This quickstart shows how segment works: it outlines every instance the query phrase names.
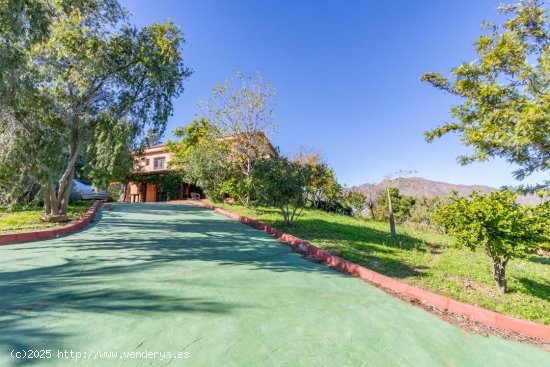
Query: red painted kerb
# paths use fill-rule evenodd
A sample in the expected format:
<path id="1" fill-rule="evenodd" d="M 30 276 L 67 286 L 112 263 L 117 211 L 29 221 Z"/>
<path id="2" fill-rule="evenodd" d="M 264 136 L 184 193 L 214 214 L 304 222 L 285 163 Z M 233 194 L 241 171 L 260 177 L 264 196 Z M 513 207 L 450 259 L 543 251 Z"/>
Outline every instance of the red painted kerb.
<path id="1" fill-rule="evenodd" d="M 83 217 L 77 221 L 68 224 L 63 226 L 28 232 L 1 234 L 0 237 L 0 245 L 14 244 L 50 239 L 63 235 L 69 234 L 81 229 L 90 223 L 93 219 L 101 201 L 95 201 L 91 206 Z"/>
<path id="2" fill-rule="evenodd" d="M 331 254 L 299 238 L 286 233 L 258 221 L 197 201 L 182 201 L 198 206 L 204 207 L 226 216 L 273 235 L 281 241 L 288 244 L 297 251 L 312 256 L 331 267 L 380 286 L 410 298 L 415 299 L 436 307 L 462 316 L 485 325 L 511 331 L 523 335 L 550 341 L 550 327 L 542 324 L 526 321 L 485 309 L 481 307 L 465 303 L 419 288 L 410 285 L 386 276 Z"/>

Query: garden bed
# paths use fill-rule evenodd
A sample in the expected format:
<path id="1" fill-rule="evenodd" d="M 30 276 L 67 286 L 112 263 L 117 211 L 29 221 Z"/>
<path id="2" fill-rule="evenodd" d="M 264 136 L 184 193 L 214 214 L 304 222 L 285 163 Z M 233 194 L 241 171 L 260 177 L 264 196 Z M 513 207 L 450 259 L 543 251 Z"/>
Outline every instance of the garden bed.
<path id="1" fill-rule="evenodd" d="M 70 222 L 60 223 L 44 222 L 39 219 L 44 215 L 44 209 L 36 206 L 11 206 L 13 207 L 0 206 L 0 234 L 25 232 L 62 226 L 80 219 L 86 214 L 93 202 L 87 201 L 81 201 L 69 205 L 67 214 L 71 220 Z"/>

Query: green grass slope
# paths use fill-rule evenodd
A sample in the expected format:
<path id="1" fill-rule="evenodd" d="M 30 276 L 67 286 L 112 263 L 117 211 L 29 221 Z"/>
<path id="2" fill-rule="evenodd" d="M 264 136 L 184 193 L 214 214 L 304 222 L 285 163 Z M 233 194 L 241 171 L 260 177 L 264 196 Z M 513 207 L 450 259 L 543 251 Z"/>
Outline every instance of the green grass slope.
<path id="1" fill-rule="evenodd" d="M 26 206 L 4 207 L 0 206 L 0 234 L 5 233 L 22 232 L 40 229 L 44 229 L 66 224 L 67 223 L 55 223 L 43 222 L 39 219 L 44 215 L 44 208 L 33 206 Z M 92 202 L 82 201 L 69 205 L 67 214 L 70 218 L 72 222 L 79 219 L 87 212 Z"/>

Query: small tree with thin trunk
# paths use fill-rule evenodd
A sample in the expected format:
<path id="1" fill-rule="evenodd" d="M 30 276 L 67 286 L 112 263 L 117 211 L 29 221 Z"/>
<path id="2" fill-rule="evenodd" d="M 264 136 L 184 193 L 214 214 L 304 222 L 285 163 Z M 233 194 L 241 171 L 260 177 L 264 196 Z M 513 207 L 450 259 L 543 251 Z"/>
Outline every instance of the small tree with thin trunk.
<path id="1" fill-rule="evenodd" d="M 367 206 L 367 198 L 365 194 L 361 192 L 354 190 L 347 190 L 343 196 L 343 203 L 348 206 L 352 208 L 352 212 L 354 216 L 358 217 L 362 217 L 362 212 Z"/>
<path id="2" fill-rule="evenodd" d="M 392 204 L 391 186 L 393 182 L 393 178 L 396 174 L 403 175 L 409 175 L 417 171 L 411 170 L 400 170 L 394 173 L 386 175 L 385 179 L 388 183 L 386 190 L 388 208 L 389 216 L 390 232 L 392 237 L 396 237 L 395 221 L 393 203 Z"/>
<path id="3" fill-rule="evenodd" d="M 372 219 L 378 219 L 375 213 L 375 207 L 381 196 L 384 194 L 381 188 L 374 183 L 369 183 L 361 188 L 361 192 L 365 195 L 366 200 L 365 203 L 366 208 L 368 208 L 370 215 Z"/>
<path id="4" fill-rule="evenodd" d="M 208 187 L 205 191 L 211 199 L 221 199 L 226 195 L 236 198 L 247 207 L 250 203 L 253 189 L 252 178 L 256 164 L 261 160 L 276 154 L 267 136 L 276 130 L 273 120 L 273 111 L 275 104 L 275 90 L 269 81 L 264 81 L 259 74 L 254 78 L 247 77 L 240 72 L 235 78 L 213 88 L 213 95 L 208 101 L 199 103 L 207 117 L 196 118 L 188 126 L 176 129 L 174 133 L 179 140 L 168 144 L 170 150 L 173 154 L 172 165 L 185 169 L 189 182 L 203 182 L 202 188 Z M 186 166 L 193 166 L 193 171 Z M 204 159 L 205 165 L 199 163 Z M 223 162 L 218 161 L 223 156 Z"/>
<path id="5" fill-rule="evenodd" d="M 388 206 L 389 216 L 390 232 L 392 237 L 395 237 L 396 235 L 395 222 L 393 208 L 390 190 L 390 186 L 389 188 L 388 186 L 387 191 Z"/>
<path id="6" fill-rule="evenodd" d="M 547 239 L 547 228 L 541 225 L 541 219 L 538 208 L 523 207 L 516 203 L 516 195 L 508 191 L 502 191 L 485 194 L 475 192 L 468 197 L 459 197 L 455 191 L 444 204 L 438 206 L 434 214 L 434 220 L 439 224 L 452 236 L 456 238 L 458 245 L 468 247 L 473 250 L 480 248 L 491 258 L 493 265 L 493 277 L 500 292 L 505 293 L 507 289 L 506 266 L 511 259 L 525 256 L 536 251 L 537 247 Z"/>
<path id="7" fill-rule="evenodd" d="M 310 179 L 306 189 L 306 198 L 307 204 L 319 209 L 322 201 L 335 203 L 342 190 L 342 186 L 338 183 L 333 170 L 328 164 L 322 156 L 320 152 L 310 147 L 305 146 L 301 146 L 291 159 L 305 166 L 310 170 Z"/>
<path id="8" fill-rule="evenodd" d="M 267 137 L 274 132 L 276 127 L 274 120 L 274 109 L 276 101 L 274 88 L 270 81 L 264 81 L 258 73 L 255 78 L 245 76 L 243 73 L 238 72 L 235 78 L 217 86 L 213 91 L 213 97 L 207 101 L 199 104 L 205 111 L 208 117 L 218 130 L 219 138 L 227 140 L 231 147 L 227 158 L 239 168 L 241 177 L 235 177 L 235 188 L 241 202 L 245 205 L 249 204 L 252 187 L 252 178 L 256 163 L 274 153 Z"/>
<path id="9" fill-rule="evenodd" d="M 258 196 L 258 202 L 260 205 L 276 207 L 280 209 L 283 216 L 284 224 L 291 227 L 305 205 L 306 186 L 309 179 L 309 171 L 308 167 L 296 162 L 289 161 L 286 157 L 277 156 L 272 158 L 263 160 L 259 162 L 254 172 L 254 187 Z"/>

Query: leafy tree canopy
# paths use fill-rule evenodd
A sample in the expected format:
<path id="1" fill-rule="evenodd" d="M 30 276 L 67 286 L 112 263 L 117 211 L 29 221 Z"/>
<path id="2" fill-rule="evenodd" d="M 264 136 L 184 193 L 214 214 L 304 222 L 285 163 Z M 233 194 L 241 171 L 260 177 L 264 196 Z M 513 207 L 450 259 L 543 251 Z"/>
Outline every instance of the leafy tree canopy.
<path id="1" fill-rule="evenodd" d="M 254 187 L 258 196 L 258 204 L 265 206 L 272 206 L 280 209 L 283 216 L 284 224 L 289 226 L 293 225 L 295 220 L 305 205 L 305 189 L 309 179 L 309 169 L 305 166 L 297 162 L 291 161 L 287 158 L 282 156 L 276 156 L 259 162 L 254 172 Z"/>
<path id="2" fill-rule="evenodd" d="M 227 81 L 223 84 L 218 84 L 214 89 L 212 98 L 200 104 L 209 118 L 216 127 L 221 139 L 227 139 L 231 146 L 231 160 L 238 166 L 245 178 L 250 179 L 253 173 L 256 163 L 272 153 L 268 137 L 277 128 L 274 119 L 274 109 L 276 102 L 275 89 L 270 81 L 264 81 L 259 73 L 254 77 L 247 77 L 242 73 L 238 72 L 235 78 Z"/>
<path id="3" fill-rule="evenodd" d="M 185 181 L 196 185 L 202 188 L 207 197 L 215 201 L 221 201 L 227 193 L 227 184 L 234 176 L 233 168 L 229 163 L 227 159 L 227 151 L 221 146 L 214 150 L 211 145 L 201 144 L 192 149 L 186 159 L 186 163 L 182 172 Z"/>
<path id="4" fill-rule="evenodd" d="M 191 123 L 183 127 L 177 127 L 173 132 L 175 137 L 180 140 L 174 141 L 168 141 L 166 145 L 167 149 L 173 154 L 171 161 L 172 165 L 182 168 L 188 159 L 192 149 L 201 145 L 209 145 L 213 144 L 218 145 L 223 145 L 223 141 L 219 140 L 219 132 L 217 127 L 210 121 L 203 117 L 199 118 L 195 117 Z"/>
<path id="5" fill-rule="evenodd" d="M 484 23 L 487 34 L 481 36 L 475 43 L 477 57 L 474 61 L 466 62 L 452 70 L 448 79 L 435 71 L 423 75 L 422 80 L 431 84 L 437 88 L 462 98 L 462 103 L 451 108 L 451 115 L 454 120 L 426 133 L 427 140 L 430 141 L 451 132 L 459 133 L 463 143 L 475 149 L 473 154 L 459 157 L 459 161 L 464 165 L 474 161 L 484 161 L 494 157 L 501 157 L 521 167 L 513 173 L 520 180 L 537 171 L 550 171 L 550 41 L 548 17 L 548 11 L 540 0 L 523 0 L 514 5 L 501 6 L 499 11 L 507 17 L 503 24 L 499 25 Z M 550 181 L 546 181 L 542 186 L 550 186 Z"/>
<path id="6" fill-rule="evenodd" d="M 306 188 L 306 200 L 308 204 L 318 209 L 322 201 L 326 203 L 335 204 L 340 198 L 342 191 L 342 187 L 337 181 L 336 177 L 333 170 L 322 157 L 320 152 L 308 147 L 302 146 L 294 156 L 292 160 L 301 164 L 309 169 L 309 179 Z"/>
<path id="7" fill-rule="evenodd" d="M 196 118 L 188 125 L 174 131 L 178 141 L 169 143 L 169 149 L 174 155 L 172 165 L 187 170 L 191 183 L 199 179 L 211 189 L 207 189 L 211 197 L 219 199 L 226 195 L 236 198 L 246 206 L 250 204 L 253 194 L 253 172 L 259 161 L 276 153 L 268 140 L 268 134 L 274 131 L 273 110 L 275 103 L 275 90 L 269 81 L 265 82 L 258 73 L 255 79 L 238 72 L 236 77 L 214 88 L 212 98 L 199 104 L 208 117 Z M 209 182 L 213 177 L 224 178 L 221 182 Z M 200 160 L 208 164 L 202 167 L 206 172 L 201 172 Z M 224 157 L 224 162 L 217 161 L 218 157 Z M 216 167 L 216 172 L 212 171 Z"/>
<path id="8" fill-rule="evenodd" d="M 12 90 L 0 100 L 0 138 L 4 144 L 0 144 L 0 178 L 10 180 L 31 176 L 43 186 L 47 214 L 63 214 L 66 210 L 77 160 L 86 157 L 84 169 L 95 184 L 105 186 L 108 181 L 121 175 L 131 166 L 129 151 L 148 126 L 161 134 L 172 111 L 172 99 L 182 91 L 182 81 L 192 73 L 184 65 L 181 56 L 181 46 L 184 41 L 181 31 L 171 21 L 155 24 L 139 29 L 129 24 L 127 13 L 115 0 L 29 0 L 25 1 L 5 0 L 15 11 L 12 15 L 19 20 L 0 27 L 0 40 L 5 44 L 17 43 L 17 67 L 11 62 L 0 63 L 1 87 L 3 91 Z M 39 37 L 25 31 L 34 20 L 36 7 L 46 15 L 38 18 L 45 29 Z M 11 83 L 15 78 L 22 83 Z"/>
<path id="9" fill-rule="evenodd" d="M 181 172 L 167 172 L 152 174 L 149 173 L 145 174 L 141 172 L 133 172 L 128 177 L 129 181 L 136 183 L 141 190 L 145 191 L 145 185 L 143 184 L 150 183 L 155 184 L 160 191 L 166 192 L 168 200 L 180 198 L 182 190 L 183 181 Z"/>
<path id="10" fill-rule="evenodd" d="M 220 138 L 219 130 L 209 119 L 196 117 L 191 123 L 184 127 L 175 128 L 174 135 L 180 140 L 167 142 L 166 147 L 173 154 L 169 164 L 182 172 L 185 181 L 201 187 L 209 198 L 215 201 L 220 201 L 231 187 L 230 182 L 234 181 L 236 169 L 228 158 L 230 149 L 228 141 Z"/>
<path id="11" fill-rule="evenodd" d="M 367 197 L 364 193 L 354 190 L 347 190 L 344 195 L 343 200 L 344 204 L 352 208 L 353 210 L 353 214 L 358 217 L 362 217 L 362 212 L 367 206 Z"/>
<path id="12" fill-rule="evenodd" d="M 416 201 L 417 200 L 413 197 L 401 194 L 398 188 L 390 187 L 388 188 L 391 200 L 393 212 L 396 221 L 399 223 L 405 222 L 410 216 L 411 211 Z M 388 220 L 390 215 L 388 202 L 389 200 L 388 195 L 380 195 L 377 200 L 374 210 L 377 219 Z"/>
<path id="13" fill-rule="evenodd" d="M 162 141 L 163 132 L 161 131 L 157 128 L 148 128 L 147 133 L 142 142 L 142 147 L 147 148 L 159 145 L 163 142 Z"/>
<path id="14" fill-rule="evenodd" d="M 513 258 L 523 257 L 537 249 L 541 243 L 549 239 L 548 217 L 542 217 L 550 207 L 549 203 L 540 204 L 537 208 L 523 207 L 516 203 L 516 195 L 508 191 L 501 191 L 488 194 L 474 193 L 467 197 L 461 197 L 455 192 L 444 205 L 439 205 L 434 214 L 434 220 L 443 227 L 452 236 L 456 238 L 458 245 L 470 247 L 473 251 L 478 248 L 482 249 L 493 261 L 493 275 L 500 291 L 504 293 L 507 288 L 505 272 L 508 261 Z"/>

